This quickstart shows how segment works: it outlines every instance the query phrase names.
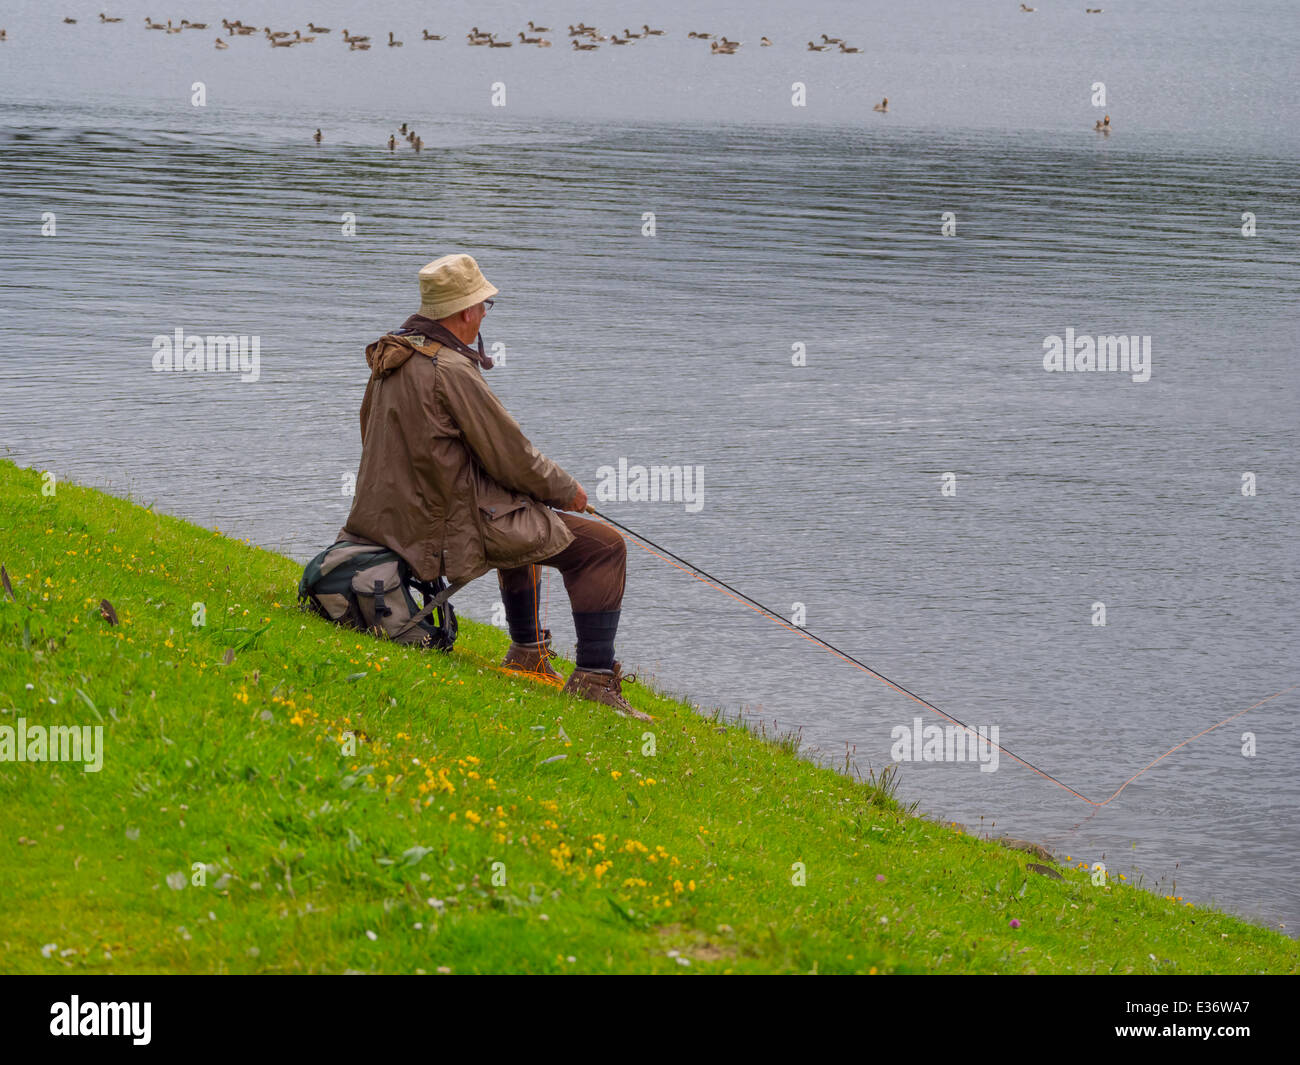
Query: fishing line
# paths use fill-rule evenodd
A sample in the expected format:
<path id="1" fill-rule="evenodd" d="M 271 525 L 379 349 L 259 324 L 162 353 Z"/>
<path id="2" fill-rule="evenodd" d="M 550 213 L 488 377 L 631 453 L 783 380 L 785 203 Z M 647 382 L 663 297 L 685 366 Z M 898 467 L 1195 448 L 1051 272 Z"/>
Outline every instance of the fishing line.
<path id="1" fill-rule="evenodd" d="M 1295 685 L 1267 697 L 1184 740 L 1150 762 L 1127 780 L 1108 798 L 1098 801 L 1089 798 L 1027 760 L 985 737 L 980 737 L 975 729 L 822 638 L 798 625 L 722 580 L 588 505 L 586 511 L 619 530 L 637 546 L 704 583 L 726 594 L 759 613 L 777 622 L 787 629 L 818 644 L 903 695 L 994 747 L 1003 754 L 1083 801 L 1095 807 L 1104 807 L 1116 798 L 1132 782 L 1177 750 L 1254 709 L 1299 687 Z"/>

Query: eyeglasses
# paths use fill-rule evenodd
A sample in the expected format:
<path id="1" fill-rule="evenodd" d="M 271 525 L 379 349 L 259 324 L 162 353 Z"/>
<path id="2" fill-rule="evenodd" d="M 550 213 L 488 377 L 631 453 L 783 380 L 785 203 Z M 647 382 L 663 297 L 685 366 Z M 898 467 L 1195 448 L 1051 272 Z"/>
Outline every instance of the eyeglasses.
<path id="1" fill-rule="evenodd" d="M 485 309 L 485 313 L 493 307 L 495 301 L 492 299 L 487 299 L 482 302 Z"/>

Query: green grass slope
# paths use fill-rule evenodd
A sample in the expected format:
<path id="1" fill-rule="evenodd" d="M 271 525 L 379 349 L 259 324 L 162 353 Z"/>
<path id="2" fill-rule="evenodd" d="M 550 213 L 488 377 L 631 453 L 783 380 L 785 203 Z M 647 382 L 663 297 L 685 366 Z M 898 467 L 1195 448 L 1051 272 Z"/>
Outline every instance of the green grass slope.
<path id="1" fill-rule="evenodd" d="M 1076 868 L 1057 880 L 1028 869 L 1031 857 L 910 815 L 884 792 L 798 758 L 792 751 L 633 684 L 630 699 L 656 717 L 649 726 L 497 671 L 507 638 L 493 628 L 466 622 L 452 655 L 409 650 L 335 628 L 296 608 L 297 563 L 95 491 L 63 483 L 46 495 L 40 474 L 0 462 L 0 553 L 14 596 L 0 592 L 0 726 L 101 725 L 104 762 L 97 773 L 76 762 L 0 761 L 0 951 L 5 972 L 1060 972 L 1296 972 L 1298 945 L 1279 933 L 1118 883 L 1100 888 Z M 110 601 L 119 623 L 101 616 L 101 599 Z"/>

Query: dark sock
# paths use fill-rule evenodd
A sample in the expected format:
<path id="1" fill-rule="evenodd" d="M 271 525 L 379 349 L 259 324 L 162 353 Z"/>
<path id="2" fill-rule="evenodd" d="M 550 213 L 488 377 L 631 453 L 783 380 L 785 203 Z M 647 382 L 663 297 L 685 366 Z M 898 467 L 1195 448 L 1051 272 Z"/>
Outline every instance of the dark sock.
<path id="1" fill-rule="evenodd" d="M 532 589 L 507 593 L 503 591 L 502 598 L 509 632 L 513 642 L 521 644 L 535 644 L 541 642 L 544 637 L 539 630 L 538 613 L 538 588 L 536 584 Z"/>
<path id="2" fill-rule="evenodd" d="M 610 611 L 573 614 L 577 641 L 576 664 L 579 669 L 610 671 L 614 662 L 614 642 L 621 611 Z"/>

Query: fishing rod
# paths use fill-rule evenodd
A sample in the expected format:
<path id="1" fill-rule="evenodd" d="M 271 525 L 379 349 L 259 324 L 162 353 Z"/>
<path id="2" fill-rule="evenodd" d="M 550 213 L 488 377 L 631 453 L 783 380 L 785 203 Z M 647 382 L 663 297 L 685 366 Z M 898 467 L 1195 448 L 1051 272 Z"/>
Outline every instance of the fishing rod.
<path id="1" fill-rule="evenodd" d="M 709 582 L 726 590 L 755 609 L 829 650 L 904 695 L 978 737 L 977 731 L 900 684 L 894 681 L 847 652 L 768 607 L 735 587 L 608 516 L 597 511 L 593 506 L 587 505 L 586 512 L 620 529 L 698 574 Z M 1087 799 L 1050 774 L 1024 761 L 997 744 L 993 744 L 1003 753 L 1041 774 L 1082 799 Z"/>
<path id="2" fill-rule="evenodd" d="M 1092 806 L 1101 807 L 1107 805 L 1138 777 L 1178 749 L 1267 702 L 1300 687 L 1296 685 L 1273 694 L 1188 738 L 1150 762 L 1127 780 L 1107 799 L 1099 801 L 1088 798 L 1049 773 L 985 736 L 981 737 L 975 729 L 843 650 L 797 624 L 726 582 L 587 504 L 585 511 L 625 533 L 646 550 L 684 570 L 697 579 L 726 592 L 752 609 L 775 620 L 786 628 L 820 645 L 888 686 L 996 748 L 1003 754 Z"/>
<path id="3" fill-rule="evenodd" d="M 597 512 L 593 506 L 587 505 L 587 512 L 635 537 L 735 595 L 759 610 L 867 671 L 882 681 L 964 727 L 964 723 L 948 715 L 901 685 L 868 666 L 852 655 L 783 616 L 721 579 L 709 573 L 701 567 L 684 559 L 660 545 L 604 514 Z"/>

